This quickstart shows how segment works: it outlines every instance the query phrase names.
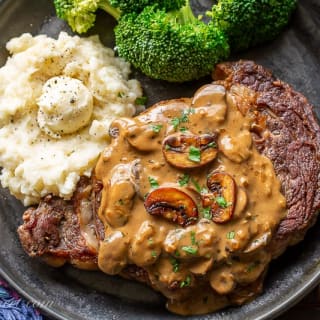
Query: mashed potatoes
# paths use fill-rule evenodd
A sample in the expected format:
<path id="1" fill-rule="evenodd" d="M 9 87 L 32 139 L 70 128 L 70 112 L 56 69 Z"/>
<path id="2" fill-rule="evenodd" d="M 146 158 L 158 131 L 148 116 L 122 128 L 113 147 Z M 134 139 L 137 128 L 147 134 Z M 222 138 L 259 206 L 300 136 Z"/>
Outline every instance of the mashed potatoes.
<path id="1" fill-rule="evenodd" d="M 90 175 L 99 154 L 108 142 L 108 130 L 110 122 L 117 116 L 132 116 L 136 112 L 135 100 L 143 94 L 138 80 L 128 80 L 130 65 L 114 55 L 113 50 L 103 47 L 97 37 L 83 38 L 76 36 L 72 37 L 62 32 L 57 40 L 41 35 L 33 37 L 28 33 L 8 41 L 7 48 L 12 55 L 0 70 L 0 165 L 2 169 L 0 180 L 3 187 L 8 187 L 13 195 L 22 200 L 25 205 L 38 202 L 40 198 L 50 193 L 70 199 L 80 175 Z"/>

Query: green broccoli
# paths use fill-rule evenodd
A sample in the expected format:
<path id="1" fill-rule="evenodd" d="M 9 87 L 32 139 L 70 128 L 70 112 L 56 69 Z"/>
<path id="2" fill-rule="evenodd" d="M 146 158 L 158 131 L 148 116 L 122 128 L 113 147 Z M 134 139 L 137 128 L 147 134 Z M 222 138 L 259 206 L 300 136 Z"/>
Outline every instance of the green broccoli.
<path id="1" fill-rule="evenodd" d="M 183 82 L 199 78 L 210 73 L 216 63 L 227 58 L 231 49 L 234 52 L 243 50 L 274 38 L 288 22 L 298 0 L 218 0 L 210 12 L 211 21 L 207 24 L 195 17 L 192 11 L 189 0 L 142 0 L 138 1 L 110 0 L 54 0 L 57 15 L 68 22 L 73 31 L 80 33 L 85 32 L 94 25 L 97 9 L 103 9 L 119 21 L 115 29 L 116 45 L 119 55 L 150 77 L 175 82 Z"/>
<path id="2" fill-rule="evenodd" d="M 123 57 L 149 77 L 174 82 L 182 82 L 197 79 L 210 73 L 216 63 L 228 57 L 229 53 L 229 47 L 224 33 L 214 26 L 211 22 L 207 24 L 201 21 L 194 16 L 190 6 L 189 1 L 187 1 L 185 6 L 178 10 L 168 12 L 155 6 L 147 6 L 140 14 L 130 13 L 123 15 L 115 29 L 116 46 L 120 56 Z"/>
<path id="3" fill-rule="evenodd" d="M 105 10 L 116 19 L 119 19 L 120 15 L 120 11 L 112 6 L 108 0 L 99 1 L 95 0 L 54 0 L 55 7 L 57 16 L 62 19 L 68 22 L 69 25 L 74 32 L 83 33 L 87 31 L 92 27 L 93 27 L 96 19 L 96 11 L 99 9 Z"/>
<path id="4" fill-rule="evenodd" d="M 151 0 L 142 0 L 138 1 L 134 0 L 110 0 L 111 5 L 117 8 L 118 8 L 124 13 L 141 12 L 144 8 L 145 7 L 150 5 L 157 4 L 159 7 L 164 9 L 168 11 L 173 10 L 177 10 L 184 6 L 186 2 L 186 0 L 174 0 L 176 1 L 168 0 L 157 0 L 159 1 Z"/>
<path id="5" fill-rule="evenodd" d="M 96 11 L 100 9 L 105 11 L 111 15 L 117 20 L 119 19 L 121 14 L 127 12 L 135 12 L 140 11 L 147 5 L 157 4 L 158 6 L 167 10 L 176 9 L 180 8 L 185 4 L 185 0 L 142 0 L 138 1 L 132 0 L 127 1 L 123 0 L 53 0 L 58 17 L 68 22 L 69 25 L 74 32 L 81 33 L 87 32 L 92 26 L 93 28 L 96 18 Z"/>
<path id="6" fill-rule="evenodd" d="M 296 6 L 297 0 L 219 0 L 217 4 L 213 6 L 211 14 L 214 22 L 217 27 L 226 32 L 229 38 L 230 49 L 234 52 L 241 51 L 261 43 L 272 40 L 287 25 L 291 15 Z"/>
<path id="7" fill-rule="evenodd" d="M 185 5 L 178 10 L 173 10 L 163 7 L 170 2 L 178 7 L 182 0 L 170 1 L 147 1 L 156 4 L 146 6 L 141 12 L 121 13 L 120 9 L 112 6 L 111 2 L 121 4 L 120 0 L 54 0 L 57 15 L 68 22 L 73 31 L 80 33 L 87 31 L 95 22 L 95 12 L 99 9 L 105 10 L 118 20 L 119 24 L 115 29 L 115 40 L 119 55 L 128 61 L 134 66 L 150 77 L 175 82 L 183 82 L 199 78 L 210 73 L 216 63 L 228 57 L 229 53 L 229 46 L 223 32 L 210 23 L 206 24 L 195 17 L 191 9 L 189 1 L 184 1 Z M 131 2 L 135 9 L 138 3 L 143 3 L 147 0 L 135 1 L 128 1 L 128 6 Z"/>

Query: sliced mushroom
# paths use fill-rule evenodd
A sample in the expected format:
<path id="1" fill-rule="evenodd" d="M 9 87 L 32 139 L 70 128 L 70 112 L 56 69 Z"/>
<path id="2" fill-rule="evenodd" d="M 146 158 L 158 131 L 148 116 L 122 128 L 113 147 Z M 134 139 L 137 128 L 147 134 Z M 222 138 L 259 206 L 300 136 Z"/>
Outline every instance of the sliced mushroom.
<path id="1" fill-rule="evenodd" d="M 127 128 L 126 134 L 126 138 L 130 145 L 140 151 L 147 152 L 153 151 L 159 149 L 162 140 L 163 124 L 159 123 L 142 124 L 136 123 L 136 124 Z"/>
<path id="2" fill-rule="evenodd" d="M 163 142 L 163 148 L 162 148 L 164 156 L 168 163 L 176 167 L 181 168 L 194 168 L 202 166 L 207 164 L 212 161 L 216 158 L 218 152 L 216 140 L 217 140 L 217 134 L 209 134 L 195 135 L 191 133 L 177 133 L 168 136 Z"/>
<path id="3" fill-rule="evenodd" d="M 110 185 L 109 189 L 108 198 L 108 205 L 104 212 L 105 217 L 109 225 L 113 227 L 120 227 L 125 225 L 128 221 L 131 215 L 131 211 L 135 194 L 136 194 L 134 185 L 130 181 L 125 180 L 119 181 L 114 184 Z"/>
<path id="4" fill-rule="evenodd" d="M 129 257 L 132 262 L 138 266 L 143 267 L 149 265 L 154 264 L 159 257 L 161 253 L 161 247 L 162 243 L 159 239 L 157 234 L 157 230 L 154 224 L 150 220 L 145 220 L 140 227 L 133 237 L 131 243 L 129 250 Z"/>
<path id="5" fill-rule="evenodd" d="M 118 138 L 121 133 L 127 128 L 136 124 L 134 120 L 135 119 L 127 118 L 117 118 L 119 119 L 115 119 L 111 124 L 109 128 L 109 133 L 110 137 L 114 139 Z"/>
<path id="6" fill-rule="evenodd" d="M 189 269 L 193 274 L 198 275 L 204 275 L 208 273 L 208 272 L 212 267 L 214 263 L 214 259 L 212 258 L 207 259 L 203 258 L 198 261 L 197 261 L 190 266 Z"/>
<path id="7" fill-rule="evenodd" d="M 233 105 L 245 116 L 249 111 L 250 109 L 254 109 L 253 103 L 256 101 L 256 95 L 257 93 L 253 90 L 250 89 L 246 86 L 237 84 L 232 86 L 227 94 L 227 100 L 228 104 Z"/>
<path id="8" fill-rule="evenodd" d="M 246 253 L 250 253 L 254 252 L 262 247 L 265 247 L 269 242 L 271 238 L 271 233 L 272 232 L 268 231 L 252 241 L 243 252 Z"/>
<path id="9" fill-rule="evenodd" d="M 219 294 L 224 295 L 229 293 L 235 288 L 236 284 L 233 274 L 231 273 L 229 269 L 221 267 L 221 268 L 215 270 L 210 273 L 209 277 L 209 281 L 212 288 Z"/>
<path id="10" fill-rule="evenodd" d="M 99 269 L 108 274 L 113 275 L 120 273 L 123 268 L 127 265 L 127 252 L 129 241 L 128 237 L 124 235 L 121 231 L 115 231 L 108 235 L 107 235 L 103 242 L 101 240 L 98 256 L 98 263 Z"/>
<path id="11" fill-rule="evenodd" d="M 109 131 L 109 136 L 114 139 L 115 139 L 119 136 L 120 130 L 118 126 L 110 126 Z"/>
<path id="12" fill-rule="evenodd" d="M 110 178 L 109 182 L 105 188 L 108 192 L 108 197 L 105 208 L 100 209 L 104 221 L 105 218 L 108 224 L 114 228 L 124 226 L 130 218 L 131 214 L 131 209 L 133 205 L 134 198 L 136 194 L 136 189 L 134 185 L 131 180 L 131 174 L 132 162 L 127 164 L 119 164 L 113 168 L 110 174 Z"/>
<path id="13" fill-rule="evenodd" d="M 214 172 L 208 176 L 207 182 L 207 186 L 210 191 L 210 193 L 202 196 L 202 203 L 203 207 L 211 206 L 211 212 L 212 220 L 217 223 L 222 223 L 226 222 L 230 220 L 233 214 L 235 206 L 236 198 L 236 184 L 233 178 L 229 174 L 222 172 Z"/>
<path id="14" fill-rule="evenodd" d="M 208 84 L 203 86 L 199 89 L 197 91 L 194 95 L 192 102 L 192 105 L 196 107 L 206 106 L 210 106 L 218 104 L 223 104 L 224 102 L 225 97 L 226 93 L 226 89 L 223 86 L 219 85 L 212 84 Z"/>
<path id="15" fill-rule="evenodd" d="M 157 216 L 161 216 L 170 221 L 178 224 L 184 227 L 192 224 L 196 223 L 198 217 L 198 213 L 197 206 L 193 200 L 189 195 L 182 191 L 176 188 L 170 187 L 163 187 L 152 191 L 148 194 L 145 200 L 144 205 L 146 209 L 149 214 Z"/>

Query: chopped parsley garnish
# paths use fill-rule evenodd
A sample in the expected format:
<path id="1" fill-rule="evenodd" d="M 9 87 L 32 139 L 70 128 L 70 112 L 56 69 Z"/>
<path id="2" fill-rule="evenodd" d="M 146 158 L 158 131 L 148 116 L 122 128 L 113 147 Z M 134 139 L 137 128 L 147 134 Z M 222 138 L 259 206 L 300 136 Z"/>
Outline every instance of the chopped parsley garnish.
<path id="1" fill-rule="evenodd" d="M 150 238 L 148 240 L 148 245 L 152 245 L 153 244 L 153 240 L 154 239 Z"/>
<path id="2" fill-rule="evenodd" d="M 224 197 L 220 196 L 218 197 L 216 197 L 215 200 L 220 207 L 222 208 L 226 208 L 232 204 L 230 203 L 228 203 Z"/>
<path id="3" fill-rule="evenodd" d="M 175 256 L 178 257 L 180 256 L 180 253 L 177 249 L 174 253 Z"/>
<path id="4" fill-rule="evenodd" d="M 170 261 L 173 267 L 173 272 L 175 273 L 179 271 L 179 266 L 180 264 L 178 260 L 174 258 L 171 258 Z"/>
<path id="5" fill-rule="evenodd" d="M 178 127 L 180 123 L 180 122 L 179 118 L 175 117 L 176 118 L 171 119 L 171 123 L 173 126 L 176 131 Z"/>
<path id="6" fill-rule="evenodd" d="M 235 235 L 235 231 L 231 231 L 227 233 L 227 239 L 234 239 Z"/>
<path id="7" fill-rule="evenodd" d="M 158 181 L 152 177 L 148 177 L 148 178 L 151 188 L 155 189 L 159 187 Z"/>
<path id="8" fill-rule="evenodd" d="M 145 105 L 147 101 L 147 97 L 145 96 L 140 97 L 136 98 L 135 103 L 137 105 Z"/>
<path id="9" fill-rule="evenodd" d="M 182 122 L 188 122 L 189 120 L 189 116 L 190 114 L 194 114 L 195 113 L 195 109 L 193 108 L 188 108 L 190 109 L 186 109 L 182 111 L 182 114 L 180 120 Z"/>
<path id="10" fill-rule="evenodd" d="M 185 280 L 180 283 L 180 288 L 186 287 L 190 286 L 191 282 L 191 277 L 192 276 L 188 275 Z"/>
<path id="11" fill-rule="evenodd" d="M 205 219 L 211 220 L 212 218 L 211 207 L 203 207 L 201 210 L 202 214 Z"/>
<path id="12" fill-rule="evenodd" d="M 189 183 L 190 177 L 189 175 L 185 173 L 186 174 L 182 174 L 184 175 L 180 177 L 178 182 L 181 187 L 185 186 Z"/>
<path id="13" fill-rule="evenodd" d="M 123 199 L 119 199 L 118 202 L 119 205 L 124 205 L 124 200 Z"/>
<path id="14" fill-rule="evenodd" d="M 192 246 L 185 246 L 181 247 L 181 249 L 182 250 L 189 254 L 194 255 L 198 252 L 198 248 L 196 248 Z"/>
<path id="15" fill-rule="evenodd" d="M 201 189 L 202 190 L 198 182 L 193 178 L 191 178 L 191 181 L 195 188 L 199 193 L 201 193 Z"/>
<path id="16" fill-rule="evenodd" d="M 156 251 L 152 251 L 151 254 L 152 257 L 155 258 L 157 257 L 157 252 Z"/>
<path id="17" fill-rule="evenodd" d="M 158 133 L 160 132 L 163 126 L 164 125 L 158 124 L 160 125 L 151 125 L 151 129 L 152 127 L 153 132 Z"/>
<path id="18" fill-rule="evenodd" d="M 209 143 L 208 146 L 208 147 L 215 148 L 217 147 L 216 143 L 213 141 Z"/>
<path id="19" fill-rule="evenodd" d="M 173 125 L 175 130 L 177 130 L 179 125 L 182 123 L 185 123 L 189 121 L 189 115 L 195 113 L 195 109 L 194 108 L 191 108 L 183 110 L 180 117 L 176 117 L 171 120 L 171 124 Z M 186 131 L 188 129 L 184 128 L 185 129 L 184 131 Z M 180 129 L 180 131 L 183 131 L 183 130 Z"/>
<path id="20" fill-rule="evenodd" d="M 184 122 L 182 123 L 188 122 L 189 118 L 188 119 L 189 114 L 188 110 L 183 110 L 182 115 L 180 118 L 180 122 Z"/>
<path id="21" fill-rule="evenodd" d="M 191 178 L 191 181 L 195 188 L 198 193 L 205 194 L 209 192 L 209 190 L 205 187 L 201 187 L 197 181 L 193 178 Z"/>
<path id="22" fill-rule="evenodd" d="M 188 129 L 186 127 L 182 127 L 178 130 L 180 130 L 180 132 L 186 132 Z"/>
<path id="23" fill-rule="evenodd" d="M 200 162 L 201 160 L 201 153 L 200 149 L 193 146 L 191 146 L 189 150 L 189 157 L 188 155 L 189 160 L 190 160 L 194 162 Z"/>

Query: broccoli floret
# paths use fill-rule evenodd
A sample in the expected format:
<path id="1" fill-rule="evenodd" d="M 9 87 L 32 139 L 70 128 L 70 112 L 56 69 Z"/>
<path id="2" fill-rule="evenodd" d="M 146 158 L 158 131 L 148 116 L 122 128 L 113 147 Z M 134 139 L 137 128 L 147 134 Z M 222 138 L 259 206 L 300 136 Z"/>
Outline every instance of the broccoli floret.
<path id="1" fill-rule="evenodd" d="M 94 25 L 96 18 L 96 11 L 99 9 L 104 10 L 118 20 L 121 14 L 128 12 L 140 12 L 145 6 L 150 5 L 157 4 L 160 8 L 164 8 L 166 10 L 172 10 L 181 8 L 185 3 L 186 0 L 142 0 L 138 1 L 132 0 L 127 1 L 123 0 L 54 0 L 55 9 L 58 17 L 64 20 L 66 20 L 73 31 L 79 33 L 83 33 L 89 30 Z"/>
<path id="2" fill-rule="evenodd" d="M 119 23 L 115 30 L 116 45 L 119 55 L 128 61 L 134 66 L 150 77 L 175 82 L 182 82 L 197 79 L 210 73 L 216 63 L 228 57 L 229 53 L 229 47 L 225 34 L 211 23 L 207 24 L 201 21 L 194 16 L 190 6 L 189 0 L 179 0 L 173 1 L 165 0 L 159 1 L 151 0 L 131 1 L 109 0 L 54 0 L 57 15 L 68 22 L 73 31 L 80 33 L 86 32 L 95 23 L 95 14 L 98 9 L 103 9 L 117 19 Z M 144 3 L 148 3 L 141 12 L 132 12 Z M 121 12 L 121 9 L 131 9 L 130 13 Z M 178 8 L 184 4 L 179 10 L 169 10 L 169 8 Z"/>
<path id="3" fill-rule="evenodd" d="M 121 13 L 119 9 L 113 7 L 108 0 L 54 0 L 54 3 L 57 15 L 60 18 L 67 21 L 69 25 L 74 32 L 83 33 L 90 29 L 94 25 L 96 17 L 96 10 L 100 9 L 104 10 L 110 14 L 116 19 L 119 19 Z"/>
<path id="4" fill-rule="evenodd" d="M 57 14 L 60 18 L 67 20 L 73 31 L 80 33 L 86 32 L 94 24 L 97 10 L 101 9 L 106 11 L 119 21 L 118 25 L 115 29 L 116 44 L 119 55 L 150 77 L 175 82 L 182 82 L 199 78 L 210 73 L 216 63 L 228 57 L 230 47 L 233 52 L 240 51 L 274 38 L 288 22 L 291 14 L 295 8 L 297 0 L 219 0 L 213 7 L 211 13 L 212 20 L 207 24 L 196 18 L 191 9 L 189 0 L 142 0 L 138 1 L 110 0 L 54 0 Z"/>
<path id="5" fill-rule="evenodd" d="M 127 60 L 145 74 L 152 78 L 166 80 L 172 82 L 182 82 L 197 79 L 210 73 L 216 63 L 228 57 L 229 53 L 229 46 L 224 33 L 217 28 L 211 23 L 207 24 L 194 17 L 188 0 L 185 6 L 179 10 L 167 12 L 163 9 L 156 6 L 147 6 L 140 14 L 130 13 L 123 15 L 115 29 L 116 44 L 119 55 Z"/>
<path id="6" fill-rule="evenodd" d="M 140 12 L 147 6 L 153 5 L 156 4 L 161 8 L 162 8 L 168 11 L 173 10 L 177 10 L 184 6 L 186 2 L 186 0 L 157 0 L 159 1 L 153 0 L 142 0 L 138 1 L 134 0 L 110 0 L 110 3 L 115 7 L 120 9 L 123 13 L 136 12 Z"/>
<path id="7" fill-rule="evenodd" d="M 212 17 L 213 21 L 218 28 L 225 31 L 229 38 L 230 47 L 233 52 L 240 51 L 267 41 L 273 40 L 288 23 L 290 17 L 296 6 L 297 0 L 219 0 L 217 4 L 212 7 Z"/>

